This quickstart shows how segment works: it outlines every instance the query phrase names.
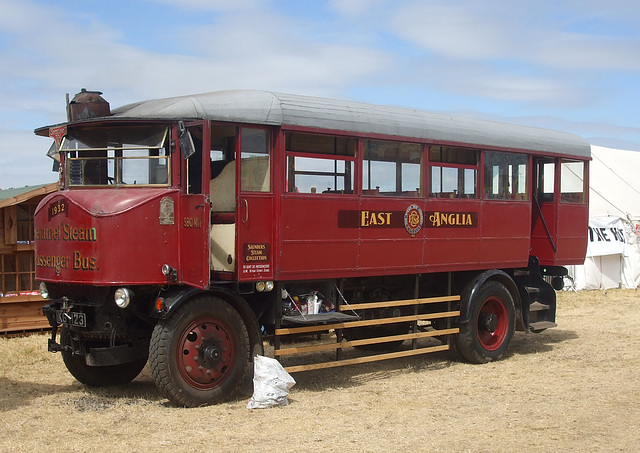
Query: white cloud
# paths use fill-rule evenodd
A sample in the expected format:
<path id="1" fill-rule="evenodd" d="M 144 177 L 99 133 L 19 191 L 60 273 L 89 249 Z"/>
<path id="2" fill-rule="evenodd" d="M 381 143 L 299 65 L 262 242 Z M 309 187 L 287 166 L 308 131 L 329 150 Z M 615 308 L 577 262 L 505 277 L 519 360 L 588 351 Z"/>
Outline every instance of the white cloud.
<path id="1" fill-rule="evenodd" d="M 472 61 L 498 61 L 509 60 L 514 64 L 542 65 L 547 67 L 578 70 L 617 69 L 639 71 L 640 40 L 636 34 L 629 38 L 624 31 L 629 19 L 610 3 L 601 3 L 596 7 L 593 3 L 584 9 L 578 1 L 574 10 L 568 11 L 566 2 L 541 2 L 529 3 L 496 1 L 492 2 L 454 1 L 445 3 L 427 2 L 404 2 L 391 17 L 390 26 L 398 36 L 414 44 L 427 53 L 432 53 L 444 58 Z M 627 14 L 635 15 L 636 29 L 640 7 L 634 4 Z"/>
<path id="2" fill-rule="evenodd" d="M 397 35 L 417 45 L 426 51 L 435 53 L 449 58 L 479 60 L 487 58 L 501 58 L 513 52 L 513 41 L 510 37 L 508 28 L 489 14 L 484 14 L 485 8 L 480 11 L 464 5 L 458 5 L 450 3 L 436 5 L 431 2 L 413 2 L 404 4 L 392 15 L 391 26 Z"/>
<path id="3" fill-rule="evenodd" d="M 0 189 L 6 189 L 48 183 L 57 181 L 57 173 L 52 172 L 53 160 L 45 156 L 53 140 L 35 136 L 33 133 L 0 129 Z"/>

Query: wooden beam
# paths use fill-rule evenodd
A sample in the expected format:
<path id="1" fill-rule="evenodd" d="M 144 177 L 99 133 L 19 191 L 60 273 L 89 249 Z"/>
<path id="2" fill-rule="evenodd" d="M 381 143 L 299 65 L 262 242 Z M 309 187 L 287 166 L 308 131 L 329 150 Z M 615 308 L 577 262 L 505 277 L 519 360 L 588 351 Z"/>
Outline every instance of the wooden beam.
<path id="1" fill-rule="evenodd" d="M 439 352 L 449 350 L 449 344 L 435 346 L 401 351 L 390 353 L 368 356 L 350 359 L 312 364 L 284 367 L 286 371 L 291 373 L 294 372 L 315 370 L 350 365 L 366 363 L 396 358 L 406 357 L 429 353 Z"/>
<path id="2" fill-rule="evenodd" d="M 403 306 L 428 304 L 432 303 L 449 302 L 460 301 L 460 295 L 456 295 L 454 296 L 449 296 L 426 298 L 413 299 L 389 301 L 376 302 L 353 304 L 346 304 L 340 305 L 340 311 L 349 311 L 361 309 L 381 308 Z"/>
<path id="3" fill-rule="evenodd" d="M 458 328 L 452 328 L 446 329 L 398 335 L 371 338 L 359 340 L 346 341 L 316 345 L 287 348 L 279 349 L 275 351 L 275 356 L 280 356 L 305 353 L 323 351 L 327 350 L 342 349 L 346 347 L 352 347 L 383 343 L 403 340 L 409 340 L 447 335 L 460 333 Z"/>
<path id="4" fill-rule="evenodd" d="M 370 320 L 348 322 L 323 325 L 276 329 L 275 335 L 286 335 L 319 332 L 334 329 L 340 329 L 362 327 L 396 323 L 438 319 L 455 317 L 460 315 L 460 311 L 448 311 L 450 312 L 434 313 L 386 318 L 382 318 Z"/>

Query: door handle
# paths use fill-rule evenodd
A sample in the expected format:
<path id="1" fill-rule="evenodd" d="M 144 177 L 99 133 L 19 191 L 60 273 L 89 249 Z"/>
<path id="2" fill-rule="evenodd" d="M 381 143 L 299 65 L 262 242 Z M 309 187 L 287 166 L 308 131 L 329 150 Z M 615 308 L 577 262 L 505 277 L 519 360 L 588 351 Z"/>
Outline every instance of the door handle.
<path id="1" fill-rule="evenodd" d="M 249 207 L 248 202 L 246 198 L 243 198 L 243 200 L 245 207 L 244 219 L 242 221 L 243 223 L 247 223 L 249 218 Z"/>

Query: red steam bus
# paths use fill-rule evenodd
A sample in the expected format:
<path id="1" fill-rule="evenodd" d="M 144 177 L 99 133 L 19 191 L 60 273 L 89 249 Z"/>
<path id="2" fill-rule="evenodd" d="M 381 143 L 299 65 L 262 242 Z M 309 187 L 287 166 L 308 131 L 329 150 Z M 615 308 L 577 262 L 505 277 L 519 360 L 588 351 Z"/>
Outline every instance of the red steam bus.
<path id="1" fill-rule="evenodd" d="M 111 110 L 99 93 L 82 90 L 68 106 L 69 122 L 36 130 L 36 134 L 56 139 L 49 154 L 58 160 L 61 189 L 42 200 L 35 213 L 36 277 L 50 303 L 43 309 L 53 329 L 48 350 L 60 352 L 68 369 L 80 382 L 92 386 L 123 384 L 135 378 L 147 362 L 160 391 L 176 405 L 197 406 L 227 399 L 250 370 L 255 354 L 264 354 L 264 338 L 272 339 L 275 356 L 292 372 L 454 349 L 466 361 L 482 363 L 503 357 L 516 330 L 539 332 L 555 325 L 555 289 L 561 288 L 566 265 L 583 263 L 587 245 L 589 144 L 578 137 L 560 132 L 407 109 L 261 91 L 228 91 L 146 101 Z M 287 340 L 301 335 L 321 341 L 302 346 Z"/>

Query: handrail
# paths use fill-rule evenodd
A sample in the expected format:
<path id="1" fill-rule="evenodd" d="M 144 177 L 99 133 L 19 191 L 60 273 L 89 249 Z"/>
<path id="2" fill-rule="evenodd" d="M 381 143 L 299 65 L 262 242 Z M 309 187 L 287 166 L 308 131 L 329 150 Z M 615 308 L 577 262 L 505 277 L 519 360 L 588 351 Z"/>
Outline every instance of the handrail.
<path id="1" fill-rule="evenodd" d="M 556 252 L 557 248 L 555 244 L 552 236 L 549 229 L 537 198 L 535 194 L 533 194 L 533 200 L 534 200 L 541 218 L 544 227 L 554 252 Z"/>

